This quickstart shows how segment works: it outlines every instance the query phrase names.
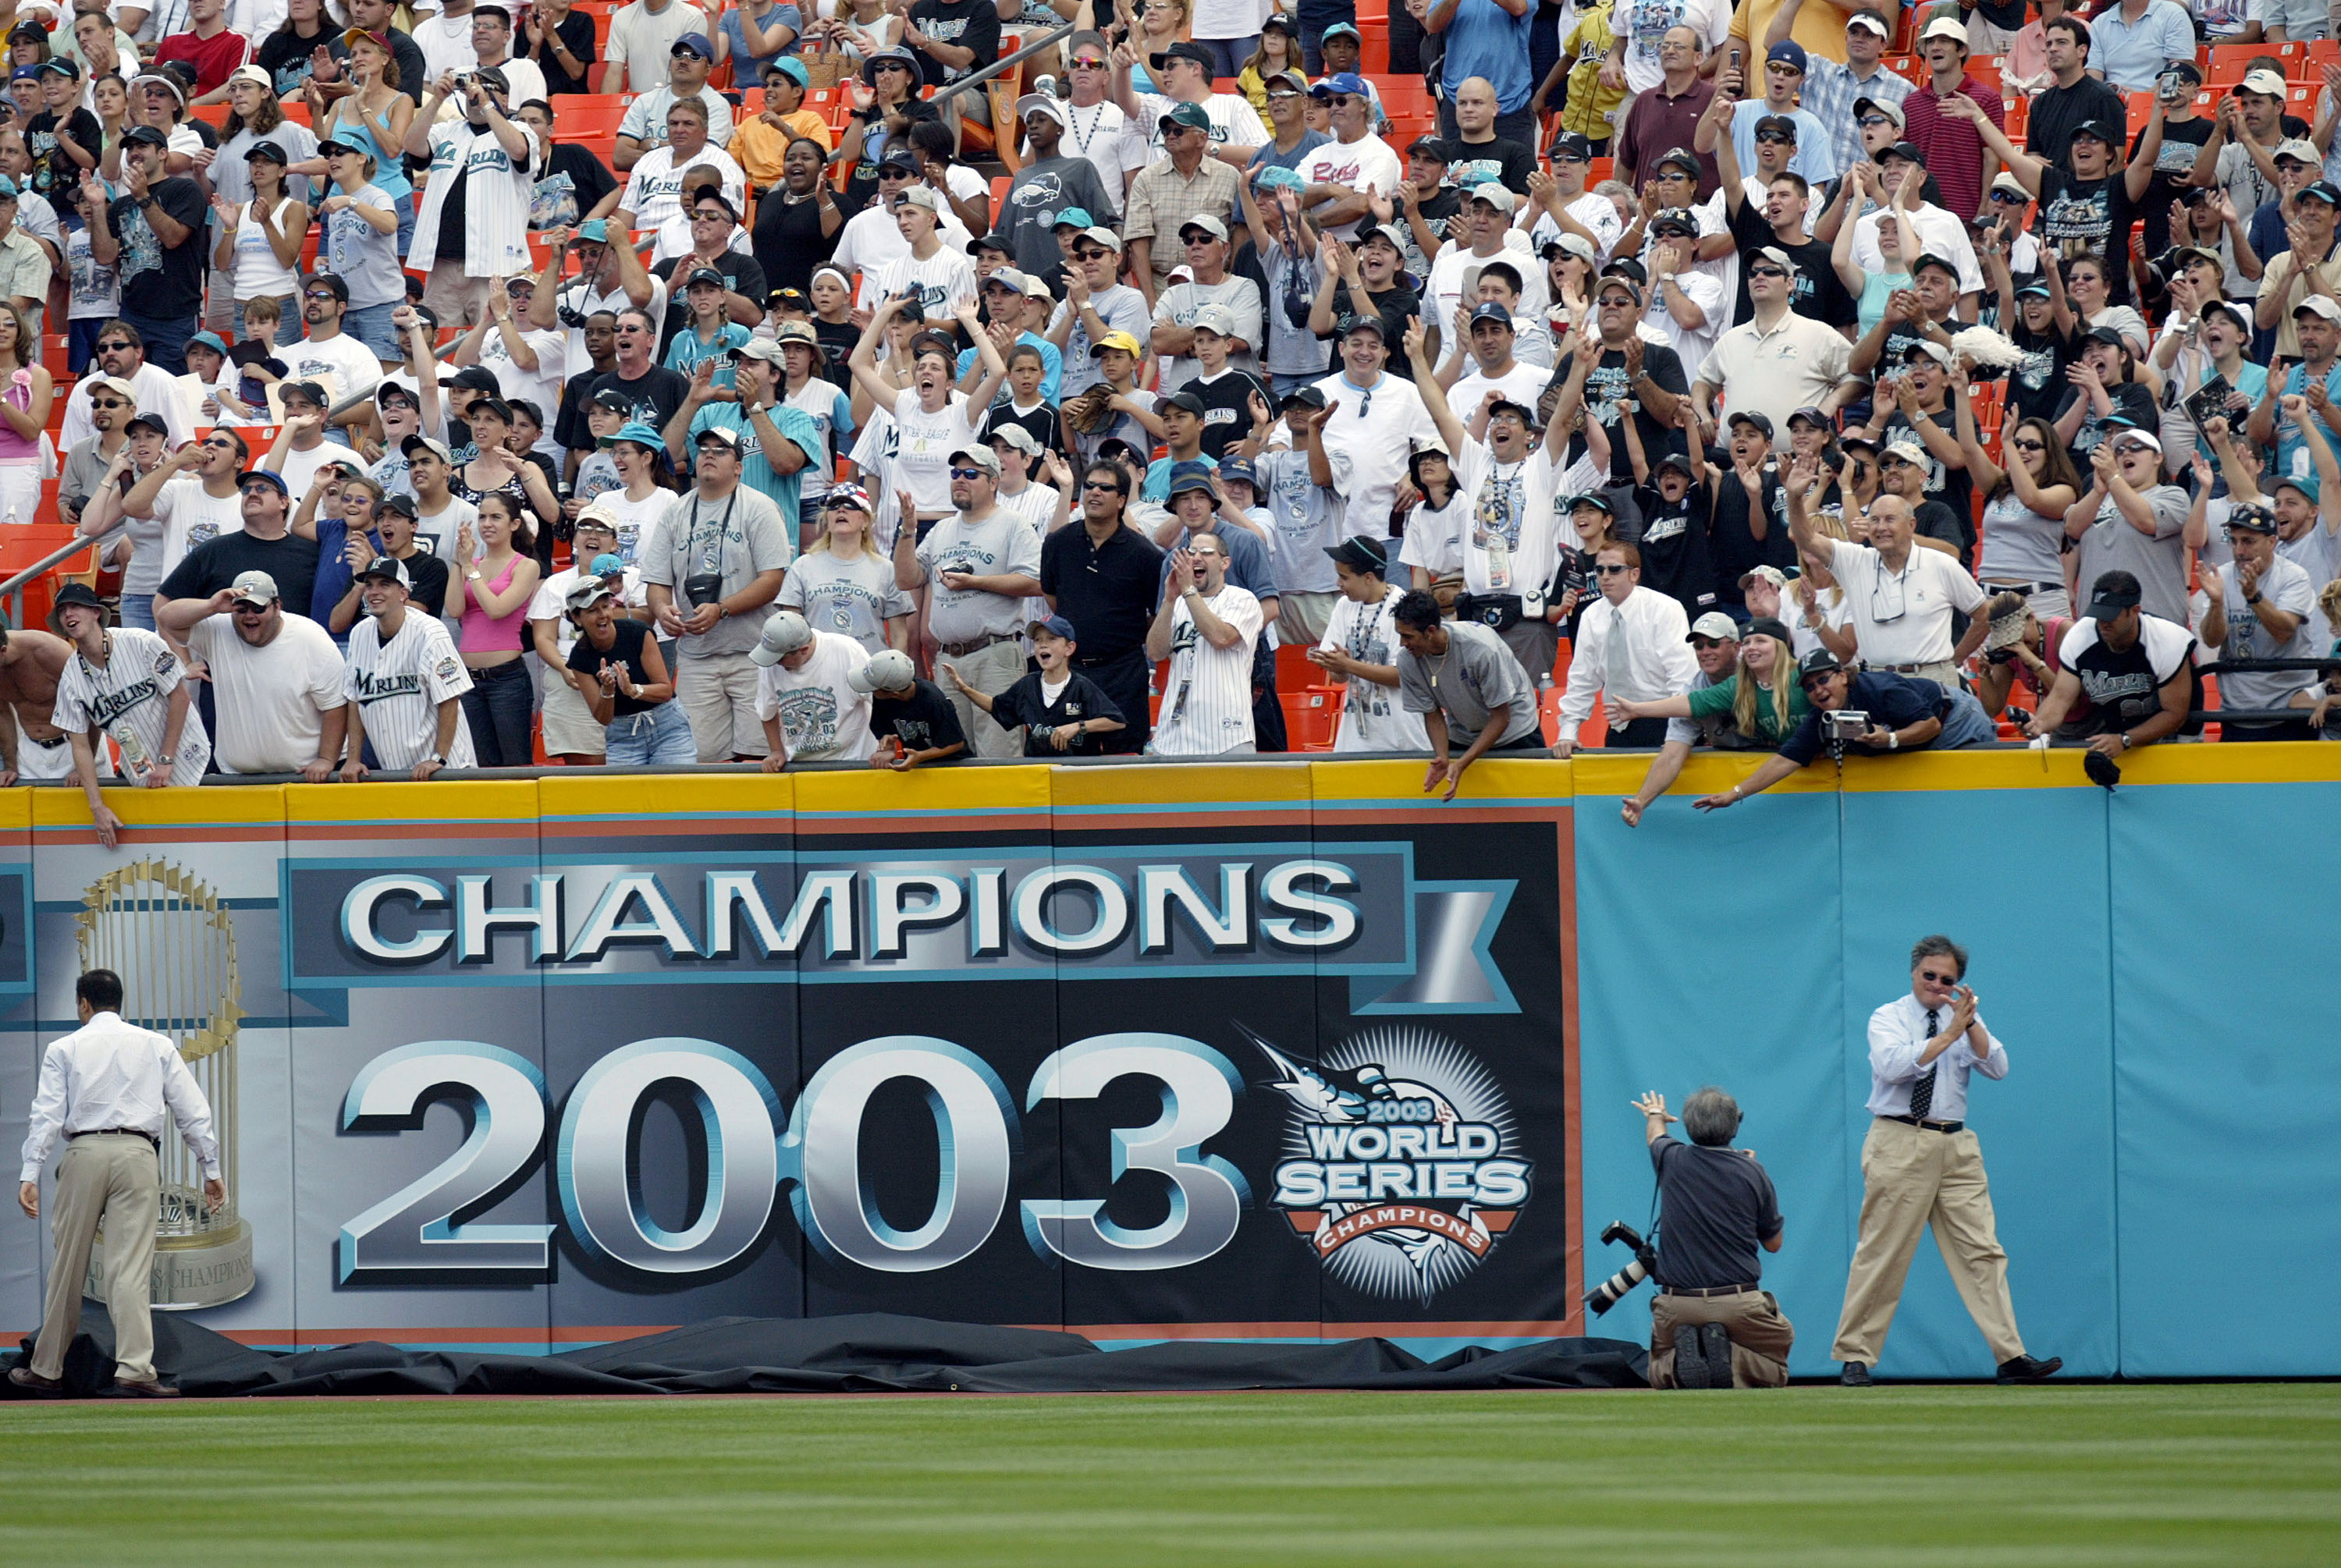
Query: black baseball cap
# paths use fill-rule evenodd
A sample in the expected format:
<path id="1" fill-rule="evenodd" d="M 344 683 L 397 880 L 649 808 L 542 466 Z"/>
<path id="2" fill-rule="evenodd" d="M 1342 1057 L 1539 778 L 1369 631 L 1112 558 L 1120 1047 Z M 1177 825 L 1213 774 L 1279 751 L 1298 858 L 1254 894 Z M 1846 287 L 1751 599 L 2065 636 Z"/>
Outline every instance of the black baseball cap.
<path id="1" fill-rule="evenodd" d="M 2139 580 L 2130 572 L 2117 570 L 2105 572 L 2095 581 L 2087 613 L 2089 618 L 2101 620 L 2117 616 L 2124 610 L 2140 604 L 2143 597 Z"/>
<path id="2" fill-rule="evenodd" d="M 1768 441 L 1773 439 L 1775 432 L 1773 424 L 1768 416 L 1759 412 L 1751 410 L 1742 410 L 1731 413 L 1727 420 L 1727 425 L 1733 428 L 1745 422 L 1756 429 Z"/>
<path id="3" fill-rule="evenodd" d="M 1836 655 L 1825 647 L 1813 649 L 1798 660 L 1798 672 L 1799 686 L 1807 686 L 1818 676 L 1841 670 L 1844 667 Z"/>
<path id="4" fill-rule="evenodd" d="M 1325 553 L 1336 561 L 1350 566 L 1353 571 L 1386 576 L 1388 565 L 1387 551 L 1382 542 L 1360 534 L 1345 539 L 1340 545 L 1325 548 Z"/>

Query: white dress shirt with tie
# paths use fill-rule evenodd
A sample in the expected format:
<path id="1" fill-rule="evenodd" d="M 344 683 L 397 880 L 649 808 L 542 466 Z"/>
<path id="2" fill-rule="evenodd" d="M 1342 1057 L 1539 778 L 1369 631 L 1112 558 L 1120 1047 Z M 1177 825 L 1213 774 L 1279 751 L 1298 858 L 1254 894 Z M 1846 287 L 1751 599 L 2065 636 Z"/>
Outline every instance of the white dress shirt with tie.
<path id="1" fill-rule="evenodd" d="M 1589 716 L 1597 693 L 1641 702 L 1687 692 L 1698 668 L 1688 640 L 1688 617 L 1679 600 L 1638 585 L 1619 606 L 1597 593 L 1583 614 L 1560 711 L 1561 734 L 1571 734 Z"/>
<path id="2" fill-rule="evenodd" d="M 38 1182 L 61 1132 L 68 1139 L 79 1134 L 120 1128 L 144 1132 L 161 1139 L 171 1118 L 208 1179 L 221 1177 L 220 1150 L 207 1101 L 169 1037 L 129 1024 L 111 1010 L 95 1013 L 86 1025 L 50 1044 L 45 1054 L 22 1155 L 22 1182 Z"/>
<path id="3" fill-rule="evenodd" d="M 1929 1013 L 1914 994 L 1906 994 L 1872 1012 L 1868 1033 L 1873 1083 L 1866 1108 L 1875 1116 L 1908 1116 L 1914 1087 L 1922 1077 L 1933 1075 L 1932 1098 L 1923 1116 L 1926 1121 L 1965 1121 L 1969 1075 L 1977 1071 L 1995 1080 L 2006 1077 L 2009 1063 L 2002 1044 L 1985 1028 L 1988 1052 L 1977 1057 L 1969 1037 L 1963 1036 L 1922 1067 L 1918 1060 L 1928 1043 L 1948 1025 L 1954 1009 L 1948 1004 L 1935 1011 L 1937 1022 L 1929 1026 Z"/>

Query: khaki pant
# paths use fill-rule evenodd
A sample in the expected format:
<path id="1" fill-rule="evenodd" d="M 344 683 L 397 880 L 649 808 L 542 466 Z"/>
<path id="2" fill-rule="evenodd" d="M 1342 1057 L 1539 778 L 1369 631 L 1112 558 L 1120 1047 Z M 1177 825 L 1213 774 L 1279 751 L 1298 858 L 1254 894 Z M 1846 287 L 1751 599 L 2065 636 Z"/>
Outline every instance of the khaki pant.
<path id="1" fill-rule="evenodd" d="M 1020 642 L 1011 640 L 993 644 L 961 656 L 937 653 L 937 683 L 947 696 L 958 716 L 969 744 L 969 754 L 985 758 L 1013 758 L 1022 755 L 1023 727 L 1004 728 L 963 694 L 941 670 L 943 664 L 951 665 L 967 682 L 987 696 L 996 697 L 1011 688 L 1025 674 L 1025 660 Z"/>
<path id="2" fill-rule="evenodd" d="M 676 655 L 678 697 L 691 729 L 700 765 L 727 762 L 736 757 L 762 759 L 769 750 L 756 708 L 758 670 L 745 652 L 696 656 Z"/>
<path id="3" fill-rule="evenodd" d="M 1999 1364 L 2024 1355 L 2007 1282 L 2007 1255 L 1997 1242 L 1995 1219 L 1977 1139 L 1971 1129 L 1948 1135 L 1882 1117 L 1874 1119 L 1862 1147 L 1864 1194 L 1857 1246 L 1832 1353 L 1833 1360 L 1876 1365 L 1922 1229 L 1929 1226 L 1960 1296 Z"/>
<path id="4" fill-rule="evenodd" d="M 54 1255 L 47 1287 L 44 1322 L 31 1364 L 34 1373 L 51 1379 L 61 1377 L 65 1353 L 79 1326 L 84 1285 L 100 1220 L 105 1220 L 107 1242 L 104 1275 L 106 1302 L 114 1330 L 118 1380 L 154 1382 L 151 1281 L 159 1206 L 159 1163 L 155 1147 L 141 1137 L 123 1134 L 85 1135 L 73 1139 L 60 1162 L 53 1198 Z"/>
<path id="5" fill-rule="evenodd" d="M 583 697 L 559 674 L 548 671 L 544 680 L 542 720 L 542 734 L 547 756 L 579 755 L 599 758 L 607 754 L 606 727 L 595 720 Z"/>
<path id="6" fill-rule="evenodd" d="M 1279 594 L 1280 612 L 1277 623 L 1280 643 L 1310 648 L 1320 642 L 1330 624 L 1332 610 L 1342 596 L 1337 592 L 1309 592 L 1287 590 Z"/>
<path id="7" fill-rule="evenodd" d="M 467 276 L 461 261 L 443 260 L 433 263 L 426 276 L 423 303 L 433 312 L 443 327 L 468 327 L 485 312 L 489 278 Z"/>
<path id="8" fill-rule="evenodd" d="M 1795 1334 L 1771 1293 L 1757 1291 L 1725 1296 L 1701 1297 L 1659 1294 L 1653 1300 L 1651 1309 L 1652 1337 L 1648 1376 L 1654 1390 L 1679 1387 L 1674 1369 L 1676 1332 L 1679 1327 L 1721 1324 L 1732 1343 L 1733 1386 L 1738 1388 L 1786 1386 L 1788 1379 L 1787 1363 Z"/>

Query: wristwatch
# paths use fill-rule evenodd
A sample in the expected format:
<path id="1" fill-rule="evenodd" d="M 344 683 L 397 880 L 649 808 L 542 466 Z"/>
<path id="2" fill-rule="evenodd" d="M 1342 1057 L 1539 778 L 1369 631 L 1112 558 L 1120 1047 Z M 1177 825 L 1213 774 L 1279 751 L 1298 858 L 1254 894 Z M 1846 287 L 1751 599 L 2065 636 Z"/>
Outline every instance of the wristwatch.
<path id="1" fill-rule="evenodd" d="M 435 751 L 427 757 L 424 760 L 432 764 L 443 767 L 446 765 L 446 759 L 444 756 Z"/>

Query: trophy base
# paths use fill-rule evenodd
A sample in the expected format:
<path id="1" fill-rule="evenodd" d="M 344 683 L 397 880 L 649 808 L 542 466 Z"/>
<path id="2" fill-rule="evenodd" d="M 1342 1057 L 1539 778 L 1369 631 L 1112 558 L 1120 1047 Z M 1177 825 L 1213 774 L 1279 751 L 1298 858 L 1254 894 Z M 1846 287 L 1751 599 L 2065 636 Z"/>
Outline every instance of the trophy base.
<path id="1" fill-rule="evenodd" d="M 184 1311 L 223 1305 L 246 1295 L 255 1285 L 253 1236 L 248 1223 L 239 1217 L 230 1230 L 196 1238 L 169 1238 L 157 1242 L 151 1277 L 151 1305 L 155 1310 Z M 104 1301 L 103 1261 L 105 1255 L 102 1244 L 94 1247 L 83 1293 L 87 1299 Z"/>

